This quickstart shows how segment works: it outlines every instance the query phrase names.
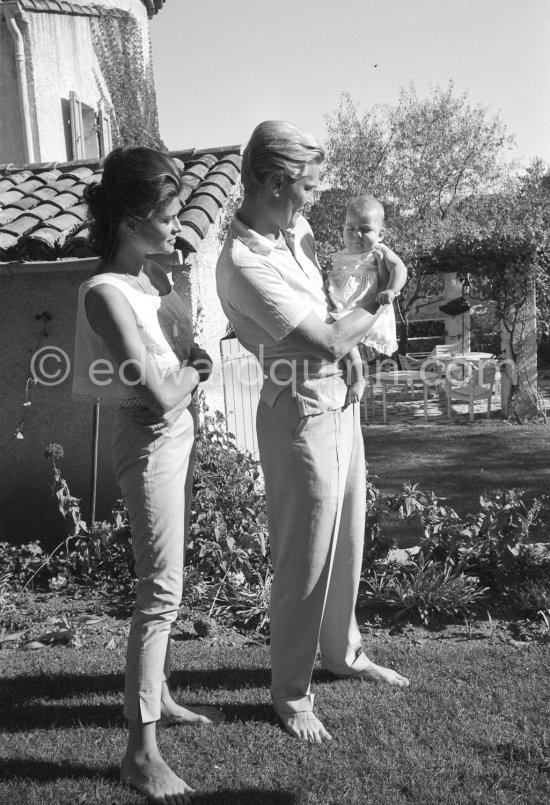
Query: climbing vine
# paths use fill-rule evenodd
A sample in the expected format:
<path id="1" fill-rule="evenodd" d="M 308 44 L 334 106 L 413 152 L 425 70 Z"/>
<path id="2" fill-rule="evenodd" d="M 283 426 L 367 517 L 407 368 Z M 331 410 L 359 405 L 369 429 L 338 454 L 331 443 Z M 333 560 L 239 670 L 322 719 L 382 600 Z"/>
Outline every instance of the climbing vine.
<path id="1" fill-rule="evenodd" d="M 143 145 L 166 150 L 160 135 L 152 66 L 152 59 L 145 59 L 142 34 L 138 21 L 131 13 L 120 11 L 116 16 L 105 14 L 91 20 L 94 48 L 100 69 L 106 84 L 110 98 L 106 97 L 98 77 L 96 79 L 104 107 L 112 118 L 113 146 L 130 146 Z"/>

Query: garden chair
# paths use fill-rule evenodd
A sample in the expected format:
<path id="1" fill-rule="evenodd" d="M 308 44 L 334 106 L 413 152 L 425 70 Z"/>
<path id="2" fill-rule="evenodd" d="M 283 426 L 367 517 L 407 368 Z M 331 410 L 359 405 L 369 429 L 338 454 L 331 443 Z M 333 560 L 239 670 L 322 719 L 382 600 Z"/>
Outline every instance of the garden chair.
<path id="1" fill-rule="evenodd" d="M 411 395 L 411 399 L 414 399 L 414 387 L 415 383 L 423 383 L 421 371 L 412 370 L 398 369 L 396 360 L 391 359 L 382 362 L 378 368 L 374 371 L 369 372 L 366 376 L 367 388 L 369 388 L 372 401 L 372 414 L 374 417 L 375 411 L 375 386 L 381 387 L 382 395 L 383 424 L 387 424 L 387 386 L 403 386 L 407 387 Z M 365 421 L 368 421 L 368 403 L 367 392 L 363 397 Z M 427 401 L 425 395 L 425 418 L 427 415 Z M 427 384 L 423 384 L 425 390 Z"/>
<path id="2" fill-rule="evenodd" d="M 436 345 L 429 356 L 434 359 L 434 371 L 439 371 L 441 378 L 441 386 L 444 386 L 443 379 L 449 373 L 443 363 L 437 364 L 437 360 L 443 361 L 447 360 L 452 361 L 453 356 L 462 355 L 462 346 L 460 342 L 452 342 L 454 343 Z M 463 372 L 461 367 L 457 367 L 451 366 L 450 372 L 453 379 L 460 380 L 463 378 Z"/>
<path id="3" fill-rule="evenodd" d="M 440 389 L 443 383 L 444 368 L 432 358 L 431 354 L 426 353 L 420 356 L 403 355 L 399 354 L 398 359 L 402 369 L 409 372 L 420 373 L 420 382 L 422 383 L 425 400 L 425 410 L 427 406 L 427 398 L 430 390 L 432 390 L 435 398 L 439 398 Z"/>
<path id="4" fill-rule="evenodd" d="M 462 353 L 462 347 L 460 342 L 452 342 L 454 343 L 436 345 L 430 354 L 430 355 L 434 357 L 441 356 L 450 356 L 460 354 Z"/>
<path id="5" fill-rule="evenodd" d="M 489 361 L 477 367 L 472 365 L 469 379 L 465 382 L 454 384 L 451 379 L 447 378 L 446 388 L 448 420 L 452 419 L 452 399 L 469 403 L 469 411 L 470 421 L 474 420 L 474 401 L 487 399 L 487 418 L 490 418 L 492 397 L 495 389 L 495 382 L 500 376 L 496 362 Z"/>

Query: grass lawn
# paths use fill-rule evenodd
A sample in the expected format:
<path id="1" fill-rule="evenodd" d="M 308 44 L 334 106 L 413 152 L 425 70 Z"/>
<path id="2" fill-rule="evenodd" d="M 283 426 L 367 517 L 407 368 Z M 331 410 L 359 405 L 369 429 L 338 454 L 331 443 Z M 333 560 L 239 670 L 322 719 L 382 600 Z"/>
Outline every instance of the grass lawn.
<path id="1" fill-rule="evenodd" d="M 314 674 L 316 708 L 335 740 L 323 746 L 303 745 L 285 734 L 269 708 L 269 659 L 266 645 L 247 645 L 242 636 L 225 629 L 207 639 L 196 638 L 189 622 L 182 619 L 174 630 L 172 686 L 178 700 L 222 706 L 228 721 L 219 728 L 175 728 L 160 731 L 160 748 L 172 767 L 201 792 L 194 802 L 221 805 L 507 805 L 541 805 L 550 801 L 550 630 L 540 622 L 533 631 L 497 619 L 430 630 L 409 625 L 396 629 L 360 610 L 365 645 L 371 657 L 410 676 L 412 686 L 405 691 L 333 679 L 318 667 Z M 74 626 L 79 647 L 59 645 L 33 650 L 16 647 L 0 649 L 0 803 L 19 805 L 144 805 L 145 800 L 118 783 L 118 766 L 125 747 L 126 731 L 121 713 L 125 643 L 129 620 L 110 609 L 105 598 L 71 599 L 49 594 L 15 599 L 16 607 L 0 612 L 0 633 L 29 628 L 28 637 Z M 550 426 L 513 426 L 503 422 L 477 422 L 473 425 L 370 426 L 364 430 L 369 469 L 382 493 L 395 493 L 409 480 L 446 498 L 461 513 L 476 510 L 480 493 L 490 489 L 516 487 L 538 495 L 550 489 Z"/>
<path id="2" fill-rule="evenodd" d="M 383 493 L 392 494 L 399 492 L 404 482 L 411 481 L 425 490 L 432 490 L 440 496 L 448 498 L 448 503 L 461 514 L 477 511 L 480 493 L 501 488 L 518 488 L 539 496 L 550 491 L 550 426 L 541 424 L 513 425 L 503 421 L 477 421 L 461 425 L 435 424 L 416 426 L 369 426 L 364 429 L 366 455 L 370 473 L 375 477 L 374 482 Z"/>
<path id="3" fill-rule="evenodd" d="M 333 743 L 317 747 L 299 743 L 285 734 L 269 708 L 268 648 L 242 645 L 237 634 L 200 640 L 178 626 L 173 643 L 173 683 L 178 699 L 221 706 L 228 719 L 220 728 L 176 728 L 160 731 L 160 746 L 169 763 L 201 792 L 195 802 L 222 805 L 432 805 L 538 805 L 550 801 L 550 688 L 547 683 L 550 652 L 547 636 L 534 643 L 513 641 L 503 625 L 480 624 L 471 629 L 453 625 L 440 632 L 408 627 L 396 635 L 381 626 L 365 624 L 366 614 L 360 616 L 366 648 L 374 659 L 398 669 L 412 678 L 408 691 L 333 679 L 319 668 L 314 675 L 317 710 L 334 736 Z M 0 651 L 0 802 L 16 805 L 137 805 L 146 801 L 119 784 L 116 777 L 127 734 L 121 715 L 126 621 L 107 618 L 101 623 L 81 629 L 82 648 L 55 646 L 34 651 L 6 650 Z M 42 630 L 47 626 L 48 603 L 44 597 Z"/>

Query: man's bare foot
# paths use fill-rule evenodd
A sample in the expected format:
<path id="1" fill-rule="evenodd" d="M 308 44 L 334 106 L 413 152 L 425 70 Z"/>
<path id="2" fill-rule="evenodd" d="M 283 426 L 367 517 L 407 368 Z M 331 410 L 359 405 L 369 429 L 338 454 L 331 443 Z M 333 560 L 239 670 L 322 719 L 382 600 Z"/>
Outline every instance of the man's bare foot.
<path id="1" fill-rule="evenodd" d="M 171 706 L 165 706 L 164 701 L 161 705 L 161 712 L 160 725 L 167 727 L 178 725 L 217 725 L 225 720 L 225 715 L 218 709 L 214 707 L 204 706 L 181 706 L 172 701 Z"/>
<path id="2" fill-rule="evenodd" d="M 321 743 L 332 740 L 332 736 L 328 732 L 321 723 L 311 711 L 297 712 L 299 713 L 278 712 L 275 707 L 275 711 L 282 722 L 286 730 L 293 736 L 305 741 L 315 743 Z"/>
<path id="3" fill-rule="evenodd" d="M 140 792 L 154 805 L 192 805 L 192 797 L 196 791 L 189 786 L 172 771 L 157 751 L 152 753 L 141 750 L 131 754 L 127 753 L 123 760 L 120 775 L 120 780 Z"/>
<path id="4" fill-rule="evenodd" d="M 410 684 L 408 679 L 391 669 L 377 665 L 369 660 L 366 668 L 353 672 L 349 675 L 353 678 L 359 678 L 363 680 L 384 683 L 394 687 L 407 688 Z"/>

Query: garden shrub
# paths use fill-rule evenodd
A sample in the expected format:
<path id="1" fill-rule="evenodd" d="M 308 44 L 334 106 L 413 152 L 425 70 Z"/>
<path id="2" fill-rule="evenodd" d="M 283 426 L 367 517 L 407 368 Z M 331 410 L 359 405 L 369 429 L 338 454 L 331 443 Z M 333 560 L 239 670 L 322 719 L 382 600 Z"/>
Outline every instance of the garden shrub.
<path id="1" fill-rule="evenodd" d="M 550 552 L 533 547 L 547 537 L 548 498 L 527 499 L 521 491 L 507 490 L 481 496 L 479 512 L 462 517 L 443 499 L 408 482 L 397 496 L 381 496 L 372 477 L 367 475 L 366 522 L 361 592 L 372 602 L 396 609 L 400 615 L 417 615 L 426 623 L 434 616 L 467 616 L 493 601 L 511 605 L 525 615 L 550 614 Z M 269 621 L 269 600 L 272 576 L 262 478 L 258 463 L 247 453 L 238 449 L 220 414 L 204 409 L 197 441 L 190 528 L 186 550 L 186 582 L 183 602 L 239 627 L 266 631 Z M 126 596 L 132 593 L 135 585 L 130 528 L 122 499 L 116 502 L 110 522 L 96 522 L 89 528 L 81 518 L 79 499 L 72 496 L 58 465 L 64 454 L 60 445 L 49 445 L 45 453 L 52 461 L 54 478 L 53 491 L 66 524 L 67 538 L 46 555 L 38 541 L 18 547 L 0 542 L 0 611 L 8 593 L 25 590 L 75 590 L 86 586 Z M 399 531 L 417 536 L 418 552 L 402 565 L 385 561 Z"/>
<path id="2" fill-rule="evenodd" d="M 403 614 L 407 611 L 417 613 L 425 623 L 434 615 L 465 615 L 474 613 L 481 604 L 487 604 L 490 600 L 515 606 L 525 615 L 550 611 L 550 585 L 547 581 L 550 564 L 550 552 L 535 550 L 534 543 L 547 538 L 548 497 L 526 499 L 522 492 L 511 490 L 498 491 L 480 498 L 480 512 L 462 517 L 432 492 L 426 493 L 415 485 L 405 484 L 401 495 L 385 499 L 386 510 L 407 529 L 418 533 L 418 551 L 408 563 L 387 565 L 381 570 L 378 562 L 363 569 L 363 593 L 373 602 L 396 608 Z M 385 525 L 392 521 L 382 517 L 379 526 L 382 540 Z"/>
<path id="3" fill-rule="evenodd" d="M 384 604 L 396 609 L 398 617 L 416 612 L 424 623 L 428 624 L 433 615 L 469 615 L 483 599 L 488 588 L 480 587 L 479 580 L 464 573 L 461 565 L 455 566 L 453 562 L 437 563 L 432 560 L 425 562 L 420 553 L 418 561 L 401 566 L 393 565 L 388 573 L 375 573 L 365 579 L 364 594 L 378 604 Z"/>

